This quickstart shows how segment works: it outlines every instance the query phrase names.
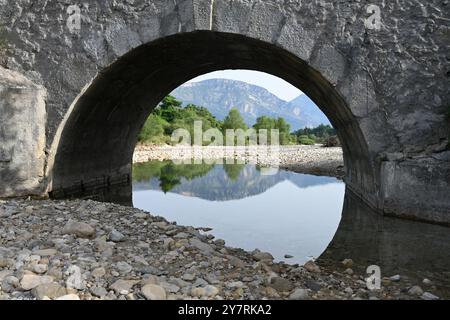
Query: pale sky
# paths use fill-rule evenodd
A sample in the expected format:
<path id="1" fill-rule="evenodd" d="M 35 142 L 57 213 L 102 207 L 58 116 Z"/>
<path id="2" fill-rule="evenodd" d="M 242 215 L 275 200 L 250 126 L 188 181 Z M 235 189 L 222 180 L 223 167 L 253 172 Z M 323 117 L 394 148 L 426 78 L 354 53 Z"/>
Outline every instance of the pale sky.
<path id="1" fill-rule="evenodd" d="M 255 85 L 262 87 L 266 89 L 283 100 L 290 101 L 302 94 L 300 90 L 293 86 L 289 83 L 277 77 L 266 73 L 248 70 L 224 70 L 222 71 L 218 71 L 202 75 L 189 81 L 190 82 L 197 82 L 210 79 L 226 79 L 243 81 Z"/>

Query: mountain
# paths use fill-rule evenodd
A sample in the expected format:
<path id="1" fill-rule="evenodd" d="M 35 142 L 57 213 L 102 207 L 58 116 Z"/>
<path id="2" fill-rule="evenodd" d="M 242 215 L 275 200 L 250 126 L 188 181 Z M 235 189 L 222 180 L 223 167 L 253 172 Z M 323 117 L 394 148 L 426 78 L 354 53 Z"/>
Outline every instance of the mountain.
<path id="1" fill-rule="evenodd" d="M 249 126 L 253 125 L 259 116 L 282 117 L 291 125 L 291 129 L 295 130 L 306 127 L 313 127 L 323 124 L 329 124 L 328 120 L 318 107 L 305 95 L 301 95 L 293 100 L 288 102 L 283 100 L 261 87 L 240 81 L 224 79 L 212 79 L 199 82 L 187 83 L 174 90 L 171 94 L 185 104 L 193 104 L 206 107 L 214 115 L 220 120 L 224 119 L 231 108 L 236 107 L 241 113 L 244 119 Z"/>

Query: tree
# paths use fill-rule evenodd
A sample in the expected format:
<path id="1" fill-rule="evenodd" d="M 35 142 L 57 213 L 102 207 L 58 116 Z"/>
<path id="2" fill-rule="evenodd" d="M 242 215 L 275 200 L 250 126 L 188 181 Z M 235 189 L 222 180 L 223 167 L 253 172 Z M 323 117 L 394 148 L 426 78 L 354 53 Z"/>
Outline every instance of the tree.
<path id="1" fill-rule="evenodd" d="M 279 117 L 276 121 L 276 126 L 274 127 L 279 130 L 279 134 L 280 144 L 282 145 L 286 145 L 290 143 L 291 142 L 290 125 L 286 122 L 284 118 Z"/>
<path id="2" fill-rule="evenodd" d="M 166 122 L 171 122 L 175 119 L 176 115 L 176 114 L 179 110 L 181 108 L 182 102 L 177 100 L 175 97 L 169 95 L 167 96 L 166 96 L 158 107 L 153 113 L 163 118 Z"/>
<path id="3" fill-rule="evenodd" d="M 231 129 L 235 130 L 240 129 L 247 130 L 248 128 L 242 116 L 237 108 L 232 108 L 227 116 L 224 120 L 223 125 L 223 130 Z"/>

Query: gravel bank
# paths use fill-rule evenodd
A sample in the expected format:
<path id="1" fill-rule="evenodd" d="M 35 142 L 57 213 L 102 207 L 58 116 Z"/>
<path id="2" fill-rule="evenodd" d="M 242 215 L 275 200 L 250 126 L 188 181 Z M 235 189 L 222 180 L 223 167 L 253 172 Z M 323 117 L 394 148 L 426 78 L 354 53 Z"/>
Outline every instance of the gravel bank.
<path id="1" fill-rule="evenodd" d="M 301 173 L 332 176 L 342 178 L 344 173 L 342 148 L 325 148 L 319 145 L 309 146 L 282 146 L 269 152 L 266 148 L 257 147 L 253 148 L 240 147 L 232 148 L 230 151 L 223 147 L 194 147 L 138 145 L 134 153 L 133 162 L 138 163 L 146 162 L 152 160 L 188 160 L 193 158 L 198 159 L 207 159 L 216 160 L 227 158 L 265 166 L 276 166 L 288 170 Z"/>
<path id="2" fill-rule="evenodd" d="M 433 294 L 415 286 L 407 286 L 396 278 L 384 279 L 382 290 L 368 291 L 363 275 L 353 270 L 353 262 L 349 259 L 333 270 L 310 262 L 303 266 L 274 263 L 271 255 L 260 251 L 248 252 L 226 246 L 224 241 L 207 234 L 199 229 L 177 225 L 138 209 L 91 201 L 10 200 L 0 202 L 0 299 L 67 299 L 71 300 L 112 299 L 126 300 L 145 299 L 362 299 L 438 299 Z"/>

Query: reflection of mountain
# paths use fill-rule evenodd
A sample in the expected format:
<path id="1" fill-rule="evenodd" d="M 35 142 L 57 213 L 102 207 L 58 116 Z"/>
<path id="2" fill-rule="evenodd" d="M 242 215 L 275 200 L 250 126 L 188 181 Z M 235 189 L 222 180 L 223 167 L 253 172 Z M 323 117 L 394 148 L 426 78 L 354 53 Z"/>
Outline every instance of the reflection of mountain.
<path id="1" fill-rule="evenodd" d="M 178 165 L 174 165 L 171 161 L 163 162 L 156 161 L 134 166 L 133 179 L 133 190 L 162 190 L 165 192 L 169 191 L 175 193 L 215 201 L 222 201 L 240 199 L 250 196 L 261 194 L 279 183 L 288 180 L 295 184 L 300 188 L 326 184 L 336 182 L 335 178 L 311 176 L 279 170 L 275 175 L 261 175 L 259 168 L 253 165 Z"/>

